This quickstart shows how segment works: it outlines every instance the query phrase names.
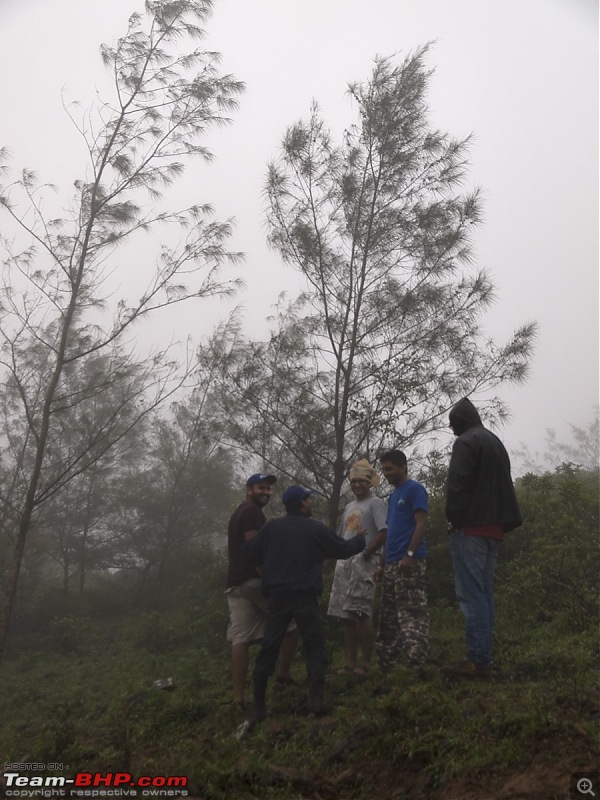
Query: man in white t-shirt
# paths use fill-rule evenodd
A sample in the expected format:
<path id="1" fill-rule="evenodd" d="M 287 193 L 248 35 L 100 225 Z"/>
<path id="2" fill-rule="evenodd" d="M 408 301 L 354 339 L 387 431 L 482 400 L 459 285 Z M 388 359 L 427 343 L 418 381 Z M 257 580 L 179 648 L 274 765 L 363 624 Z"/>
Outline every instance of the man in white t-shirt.
<path id="1" fill-rule="evenodd" d="M 367 460 L 359 460 L 352 466 L 349 477 L 351 489 L 356 499 L 352 501 L 345 507 L 339 533 L 345 540 L 361 532 L 366 535 L 366 549 L 347 560 L 338 562 L 336 566 L 327 615 L 342 619 L 344 624 L 346 663 L 338 672 L 351 671 L 360 676 L 366 674 L 372 659 L 374 635 L 372 620 L 373 601 L 375 589 L 373 574 L 378 562 L 374 556 L 384 544 L 386 537 L 386 507 L 382 500 L 372 494 L 372 489 L 379 487 L 379 476 Z"/>

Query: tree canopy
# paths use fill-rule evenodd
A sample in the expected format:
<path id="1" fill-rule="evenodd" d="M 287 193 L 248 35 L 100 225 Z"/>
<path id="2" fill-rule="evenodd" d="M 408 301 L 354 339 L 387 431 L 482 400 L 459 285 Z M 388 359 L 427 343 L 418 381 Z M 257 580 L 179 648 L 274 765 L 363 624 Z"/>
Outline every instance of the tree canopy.
<path id="1" fill-rule="evenodd" d="M 231 439 L 274 467 L 317 486 L 330 501 L 331 521 L 336 517 L 342 483 L 350 464 L 358 455 L 373 459 L 383 446 L 417 446 L 447 424 L 447 410 L 461 395 L 489 393 L 502 383 L 524 381 L 535 334 L 535 324 L 523 324 L 506 344 L 499 345 L 486 337 L 481 323 L 494 294 L 491 278 L 474 264 L 473 233 L 481 222 L 480 192 L 465 190 L 470 139 L 456 139 L 431 127 L 426 99 L 431 73 L 424 64 L 430 47 L 424 46 L 398 64 L 389 58 L 376 58 L 370 79 L 348 86 L 358 117 L 336 145 L 315 103 L 308 120 L 295 123 L 286 131 L 278 157 L 269 165 L 265 189 L 270 244 L 306 278 L 306 290 L 298 299 L 278 309 L 268 342 L 245 341 L 235 320 L 221 328 L 199 355 L 203 364 L 219 363 L 221 420 Z M 502 416 L 507 411 L 498 399 L 487 400 L 483 413 Z"/>

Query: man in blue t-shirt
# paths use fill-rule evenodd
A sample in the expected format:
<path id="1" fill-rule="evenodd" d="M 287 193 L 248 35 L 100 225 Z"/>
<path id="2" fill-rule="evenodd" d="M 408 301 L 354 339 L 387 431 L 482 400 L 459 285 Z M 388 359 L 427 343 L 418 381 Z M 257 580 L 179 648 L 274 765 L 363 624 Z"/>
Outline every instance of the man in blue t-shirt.
<path id="1" fill-rule="evenodd" d="M 427 655 L 429 622 L 425 581 L 426 542 L 424 537 L 427 524 L 428 496 L 422 484 L 408 478 L 407 458 L 401 450 L 390 450 L 379 458 L 384 477 L 394 488 L 388 502 L 386 547 L 381 564 L 376 573 L 376 579 L 383 579 L 379 632 L 375 648 L 382 671 L 388 671 L 402 662 L 415 667 L 423 666 Z"/>

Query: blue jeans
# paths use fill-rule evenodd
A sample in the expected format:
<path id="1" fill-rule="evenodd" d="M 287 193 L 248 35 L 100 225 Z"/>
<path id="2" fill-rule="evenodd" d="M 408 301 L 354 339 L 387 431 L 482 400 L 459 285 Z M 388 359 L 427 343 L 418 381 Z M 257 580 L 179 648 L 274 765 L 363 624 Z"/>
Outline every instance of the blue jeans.
<path id="1" fill-rule="evenodd" d="M 458 601 L 466 623 L 466 658 L 475 664 L 485 666 L 492 662 L 491 647 L 494 622 L 494 573 L 501 541 L 485 537 L 475 536 L 467 536 L 461 531 L 451 531 L 450 536 L 450 549 L 453 567 L 455 588 Z"/>

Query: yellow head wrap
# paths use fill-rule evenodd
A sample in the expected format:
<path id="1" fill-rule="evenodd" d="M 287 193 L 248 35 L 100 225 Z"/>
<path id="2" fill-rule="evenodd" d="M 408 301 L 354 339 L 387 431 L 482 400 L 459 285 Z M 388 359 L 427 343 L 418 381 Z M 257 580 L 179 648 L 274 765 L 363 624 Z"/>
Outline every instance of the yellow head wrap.
<path id="1" fill-rule="evenodd" d="M 353 464 L 350 470 L 349 479 L 363 479 L 369 481 L 374 488 L 378 488 L 380 484 L 380 479 L 378 473 L 371 466 L 366 459 L 362 459 Z"/>

